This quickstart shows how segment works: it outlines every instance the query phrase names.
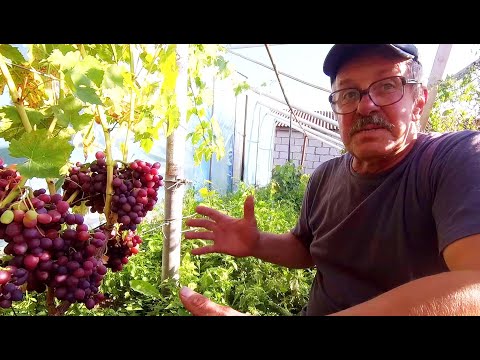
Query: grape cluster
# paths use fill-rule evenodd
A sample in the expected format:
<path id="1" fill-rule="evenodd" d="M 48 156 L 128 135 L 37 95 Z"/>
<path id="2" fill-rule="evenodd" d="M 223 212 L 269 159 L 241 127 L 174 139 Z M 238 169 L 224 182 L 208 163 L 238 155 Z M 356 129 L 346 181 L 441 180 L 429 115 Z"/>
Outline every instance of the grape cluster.
<path id="1" fill-rule="evenodd" d="M 134 254 L 137 254 L 139 250 L 138 248 L 142 241 L 139 235 L 132 231 L 123 231 L 115 234 L 108 240 L 107 245 L 107 249 L 106 256 L 108 259 L 106 265 L 106 267 L 111 269 L 112 272 L 117 272 L 122 270 L 124 265 L 128 263 L 129 257 Z"/>
<path id="2" fill-rule="evenodd" d="M 15 186 L 20 182 L 21 178 L 20 174 L 16 170 L 6 167 L 4 163 L 3 159 L 0 158 L 0 203 L 4 199 Z M 17 198 L 12 200 L 14 201 L 18 200 L 18 196 Z"/>
<path id="3" fill-rule="evenodd" d="M 104 213 L 107 175 L 107 171 L 105 155 L 102 151 L 98 151 L 95 155 L 96 159 L 92 163 L 83 164 L 79 162 L 69 169 L 69 173 L 62 186 L 63 191 L 63 199 L 68 200 L 77 191 L 79 191 L 71 202 L 72 206 L 77 205 L 84 201 L 86 206 L 90 207 L 92 213 L 96 212 L 100 213 Z M 114 175 L 117 171 L 118 165 L 114 163 Z"/>
<path id="4" fill-rule="evenodd" d="M 106 250 L 107 236 L 102 230 L 90 231 L 81 214 L 74 214 L 69 212 L 70 206 L 59 194 L 47 195 L 45 189 L 40 189 L 33 192 L 33 197 L 14 204 L 8 209 L 1 210 L 0 221 L 0 235 L 7 243 L 3 253 L 11 257 L 5 270 L 10 274 L 8 281 L 1 285 L 0 306 L 6 307 L 11 306 L 11 301 L 21 300 L 19 294 L 10 284 L 23 287 L 29 291 L 44 292 L 47 286 L 54 289 L 54 294 L 57 299 L 73 303 L 77 302 L 84 303 L 87 308 L 91 309 L 105 297 L 98 292 L 101 282 L 108 269 L 98 257 Z"/>
<path id="5" fill-rule="evenodd" d="M 160 163 L 156 162 L 152 164 L 137 159 L 129 164 L 118 167 L 117 163 L 114 164 L 112 185 L 114 193 L 112 197 L 111 211 L 117 215 L 120 230 L 135 230 L 149 211 L 153 209 L 158 200 L 158 190 L 163 184 L 163 176 L 159 173 Z M 95 154 L 96 158 L 91 164 L 84 164 L 78 163 L 73 167 L 69 169 L 69 174 L 66 178 L 62 187 L 64 191 L 63 199 L 68 200 L 78 190 L 77 196 L 72 202 L 72 206 L 84 201 L 86 206 L 90 206 L 91 212 L 103 213 L 105 205 L 107 170 L 104 152 L 99 151 Z"/>
<path id="6" fill-rule="evenodd" d="M 118 176 L 114 178 L 112 183 L 114 190 L 111 207 L 112 211 L 118 215 L 118 222 L 120 224 L 120 230 L 136 230 L 138 223 L 139 225 L 147 213 L 152 210 L 157 202 L 157 194 L 159 187 L 163 185 L 163 177 L 157 172 L 161 165 L 158 161 L 153 164 L 136 159 L 126 167 L 119 169 Z"/>

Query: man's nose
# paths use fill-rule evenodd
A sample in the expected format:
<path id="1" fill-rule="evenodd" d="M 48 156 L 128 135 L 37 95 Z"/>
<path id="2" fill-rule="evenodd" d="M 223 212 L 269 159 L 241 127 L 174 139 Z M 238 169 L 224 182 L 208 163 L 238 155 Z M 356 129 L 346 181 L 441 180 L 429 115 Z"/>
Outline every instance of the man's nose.
<path id="1" fill-rule="evenodd" d="M 361 97 L 359 103 L 357 107 L 357 113 L 361 114 L 362 115 L 368 115 L 373 111 L 378 111 L 378 106 L 374 103 L 370 97 L 367 92 L 361 93 Z"/>

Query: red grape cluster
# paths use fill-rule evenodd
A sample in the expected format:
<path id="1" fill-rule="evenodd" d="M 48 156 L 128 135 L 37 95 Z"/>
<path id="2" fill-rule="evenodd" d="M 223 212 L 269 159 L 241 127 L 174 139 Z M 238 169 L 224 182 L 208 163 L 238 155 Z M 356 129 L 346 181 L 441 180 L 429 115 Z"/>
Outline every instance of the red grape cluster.
<path id="1" fill-rule="evenodd" d="M 158 199 L 157 194 L 159 187 L 163 185 L 163 177 L 157 172 L 161 165 L 158 161 L 153 164 L 139 160 L 134 160 L 129 166 L 119 169 L 117 178 L 116 176 L 112 183 L 115 193 L 112 199 L 112 204 L 111 208 L 118 216 L 118 221 L 120 224 L 120 230 L 130 230 L 135 231 L 147 213 L 153 209 Z"/>
<path id="2" fill-rule="evenodd" d="M 63 199 L 68 200 L 77 191 L 79 191 L 71 202 L 72 206 L 77 205 L 84 201 L 86 206 L 90 207 L 92 213 L 96 212 L 100 213 L 104 213 L 107 175 L 107 171 L 105 154 L 99 150 L 95 155 L 96 159 L 92 163 L 83 164 L 79 162 L 69 169 L 69 173 L 62 186 L 63 191 Z M 118 165 L 114 164 L 114 175 L 117 171 Z"/>
<path id="3" fill-rule="evenodd" d="M 0 306 L 5 307 L 11 306 L 11 301 L 22 300 L 13 285 L 17 288 L 21 285 L 29 291 L 44 292 L 47 286 L 54 289 L 55 297 L 60 300 L 66 300 L 71 303 L 84 303 L 87 308 L 91 309 L 105 297 L 98 292 L 101 282 L 108 269 L 97 256 L 106 249 L 107 235 L 101 230 L 90 232 L 82 215 L 69 212 L 70 206 L 60 194 L 48 195 L 44 189 L 40 189 L 33 192 L 33 196 L 13 205 L 8 209 L 0 210 L 0 236 L 7 244 L 3 252 L 11 257 L 7 267 L 3 270 L 10 274 L 9 279 L 0 285 L 1 289 Z M 7 274 L 2 273 L 6 279 Z"/>
<path id="4" fill-rule="evenodd" d="M 135 234 L 133 231 L 123 231 L 123 232 L 114 234 L 107 242 L 107 249 L 106 256 L 108 259 L 106 264 L 107 268 L 109 268 L 114 272 L 121 271 L 124 265 L 128 263 L 129 257 L 134 254 L 137 254 L 139 250 L 138 248 L 142 241 L 139 235 Z"/>
<path id="5" fill-rule="evenodd" d="M 126 166 L 119 167 L 115 162 L 112 183 L 114 192 L 111 205 L 111 211 L 116 214 L 120 225 L 119 230 L 135 230 L 149 211 L 153 209 L 158 200 L 158 190 L 163 184 L 163 176 L 158 172 L 161 165 L 158 161 L 152 164 L 137 159 Z M 97 151 L 95 160 L 90 164 L 84 164 L 78 163 L 70 169 L 62 187 L 64 191 L 63 199 L 67 200 L 77 191 L 77 195 L 71 204 L 73 206 L 85 200 L 85 205 L 90 207 L 91 212 L 104 213 L 107 171 L 104 152 Z"/>

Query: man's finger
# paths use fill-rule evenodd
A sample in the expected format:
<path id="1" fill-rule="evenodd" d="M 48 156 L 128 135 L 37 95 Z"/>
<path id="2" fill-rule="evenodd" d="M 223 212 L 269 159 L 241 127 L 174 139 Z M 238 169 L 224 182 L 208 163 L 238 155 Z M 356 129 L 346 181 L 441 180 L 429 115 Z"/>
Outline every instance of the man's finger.
<path id="1" fill-rule="evenodd" d="M 187 226 L 196 227 L 202 227 L 208 230 L 213 231 L 216 226 L 215 222 L 208 219 L 198 218 L 193 218 L 191 219 L 187 219 L 185 223 Z"/>
<path id="2" fill-rule="evenodd" d="M 254 211 L 254 199 L 253 195 L 248 195 L 245 200 L 244 205 L 244 218 L 248 221 L 253 223 L 257 223 L 256 222 Z"/>
<path id="3" fill-rule="evenodd" d="M 187 310 L 195 316 L 224 316 L 225 314 L 224 310 L 221 305 L 216 304 L 206 297 L 194 291 L 187 287 L 182 287 L 180 291 L 180 298 L 183 304 Z"/>
<path id="4" fill-rule="evenodd" d="M 216 252 L 216 251 L 213 245 L 208 245 L 206 246 L 201 247 L 197 248 L 193 248 L 191 251 L 191 254 L 194 255 L 201 255 Z"/>
<path id="5" fill-rule="evenodd" d="M 214 240 L 215 238 L 215 236 L 213 232 L 199 231 L 186 231 L 184 234 L 185 239 L 197 239 L 210 240 Z"/>
<path id="6" fill-rule="evenodd" d="M 226 218 L 228 218 L 228 216 L 224 214 L 217 210 L 204 206 L 200 205 L 196 207 L 196 211 L 198 214 L 206 216 L 210 218 L 216 222 L 218 222 Z"/>
<path id="7" fill-rule="evenodd" d="M 187 310 L 195 316 L 245 316 L 250 314 L 242 313 L 231 308 L 227 306 L 216 304 L 206 297 L 196 292 L 185 286 L 180 289 L 179 296 L 180 294 L 180 299 Z"/>

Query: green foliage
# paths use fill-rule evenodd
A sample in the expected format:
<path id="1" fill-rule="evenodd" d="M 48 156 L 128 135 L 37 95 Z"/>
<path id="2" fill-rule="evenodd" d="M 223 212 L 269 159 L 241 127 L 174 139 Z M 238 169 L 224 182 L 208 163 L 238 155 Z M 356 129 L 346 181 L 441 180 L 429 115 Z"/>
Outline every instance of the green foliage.
<path id="1" fill-rule="evenodd" d="M 182 264 L 181 278 L 182 284 L 187 285 L 208 296 L 215 301 L 232 307 L 243 312 L 248 312 L 255 315 L 295 315 L 299 312 L 307 300 L 310 287 L 314 274 L 313 270 L 289 269 L 261 261 L 252 257 L 242 258 L 235 258 L 227 255 L 215 254 L 210 254 L 199 257 L 194 257 L 188 254 L 183 257 Z M 295 225 L 301 203 L 293 197 L 283 200 L 277 191 L 277 196 L 272 196 L 271 185 L 257 190 L 240 182 L 237 191 L 221 196 L 214 190 L 200 189 L 201 201 L 195 201 L 195 193 L 191 190 L 187 192 L 184 210 L 186 214 L 192 214 L 196 205 L 201 204 L 213 207 L 233 217 L 243 217 L 243 204 L 247 195 L 254 194 L 255 198 L 255 212 L 258 226 L 261 231 L 281 233 L 288 231 Z M 278 170 L 277 181 L 286 177 L 284 184 L 295 181 L 282 173 L 290 174 L 289 170 Z M 205 244 L 203 240 L 188 241 L 184 246 L 199 246 Z M 188 275 L 189 279 L 185 279 L 187 269 L 196 270 Z M 291 184 L 284 189 L 296 188 Z"/>
<path id="2" fill-rule="evenodd" d="M 475 63 L 460 77 L 449 76 L 442 82 L 438 86 L 436 99 L 430 113 L 429 122 L 426 127 L 426 131 L 445 132 L 450 131 L 469 130 L 475 130 L 479 129 L 479 124 L 477 120 L 480 114 L 480 91 L 478 85 L 478 81 L 480 73 L 479 65 Z"/>
<path id="3" fill-rule="evenodd" d="M 269 194 L 269 199 L 276 201 L 287 202 L 291 203 L 294 207 L 295 211 L 299 211 L 308 180 L 309 175 L 303 173 L 301 166 L 297 166 L 291 161 L 290 161 L 283 165 L 276 165 L 272 171 L 272 180 L 266 187 L 265 191 Z"/>

